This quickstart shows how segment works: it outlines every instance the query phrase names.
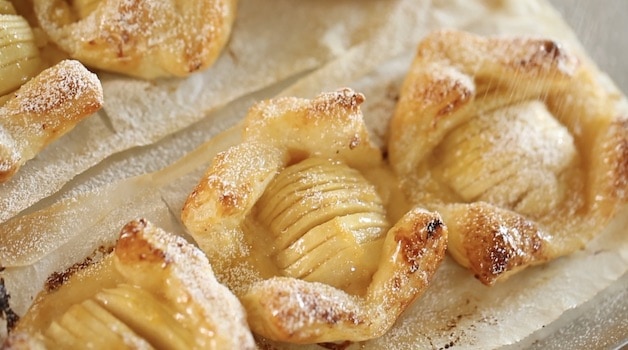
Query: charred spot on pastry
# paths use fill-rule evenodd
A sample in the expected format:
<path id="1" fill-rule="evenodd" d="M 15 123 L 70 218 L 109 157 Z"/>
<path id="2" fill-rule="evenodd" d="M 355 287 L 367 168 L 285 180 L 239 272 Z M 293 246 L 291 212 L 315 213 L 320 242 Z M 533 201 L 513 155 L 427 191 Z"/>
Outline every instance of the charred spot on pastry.
<path id="1" fill-rule="evenodd" d="M 49 276 L 44 284 L 44 290 L 47 292 L 51 292 L 56 290 L 69 280 L 70 277 L 77 272 L 87 267 L 100 260 L 102 257 L 107 255 L 113 251 L 113 247 L 109 246 L 103 246 L 101 245 L 89 256 L 82 261 L 74 264 L 64 271 L 60 272 L 54 272 Z"/>
<path id="2" fill-rule="evenodd" d="M 422 234 L 423 231 L 428 232 L 427 227 L 416 225 L 414 226 L 412 231 L 404 234 L 397 235 L 396 239 L 401 245 L 401 251 L 404 261 L 409 265 L 410 273 L 414 273 L 420 269 L 421 258 L 426 250 L 425 244 L 425 240 Z"/>
<path id="3" fill-rule="evenodd" d="M 351 346 L 354 343 L 350 341 L 346 341 L 337 343 L 330 342 L 318 343 L 319 346 L 330 350 L 344 350 Z"/>
<path id="4" fill-rule="evenodd" d="M 546 53 L 547 53 L 554 59 L 558 58 L 561 54 L 561 46 L 556 42 L 552 40 L 545 40 L 541 43 L 540 48 L 540 50 Z"/>
<path id="5" fill-rule="evenodd" d="M 10 306 L 10 295 L 6 289 L 4 279 L 0 277 L 0 318 L 4 318 L 6 320 L 7 330 L 10 331 L 12 330 L 19 320 L 19 316 L 14 312 Z"/>
<path id="6" fill-rule="evenodd" d="M 433 220 L 428 223 L 426 228 L 427 230 L 427 234 L 428 238 L 430 238 L 434 236 L 434 235 L 438 233 L 438 231 L 442 229 L 443 223 L 441 219 L 437 218 L 438 219 Z"/>
<path id="7" fill-rule="evenodd" d="M 53 272 L 47 279 L 44 285 L 45 292 L 51 292 L 56 290 L 69 280 L 72 275 L 78 271 L 83 269 L 88 266 L 92 263 L 92 259 L 89 257 L 83 261 L 79 263 L 74 264 L 69 268 L 64 271 L 60 272 Z"/>
<path id="8" fill-rule="evenodd" d="M 359 146 L 360 142 L 360 139 L 358 135 L 356 135 L 350 140 L 349 145 L 349 149 L 353 150 L 354 149 Z"/>

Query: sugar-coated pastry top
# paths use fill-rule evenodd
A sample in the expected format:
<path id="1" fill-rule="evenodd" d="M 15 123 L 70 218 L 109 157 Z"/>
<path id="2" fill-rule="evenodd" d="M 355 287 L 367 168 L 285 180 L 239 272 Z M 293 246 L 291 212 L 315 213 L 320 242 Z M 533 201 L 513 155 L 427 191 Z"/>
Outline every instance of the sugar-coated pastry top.
<path id="1" fill-rule="evenodd" d="M 96 75 L 87 70 L 81 63 L 75 60 L 65 60 L 43 71 L 23 85 L 0 106 L 0 182 L 8 181 L 25 162 L 35 157 L 41 150 L 76 126 L 81 120 L 91 115 L 103 106 L 103 91 L 99 80 Z"/>

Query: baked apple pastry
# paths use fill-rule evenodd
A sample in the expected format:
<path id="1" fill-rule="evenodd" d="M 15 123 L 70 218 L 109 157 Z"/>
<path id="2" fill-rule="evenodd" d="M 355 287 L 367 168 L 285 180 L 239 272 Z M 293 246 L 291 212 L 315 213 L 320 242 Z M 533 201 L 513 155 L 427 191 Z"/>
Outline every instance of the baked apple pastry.
<path id="1" fill-rule="evenodd" d="M 446 229 L 438 214 L 418 208 L 407 209 L 395 193 L 396 183 L 385 166 L 380 151 L 371 144 L 359 108 L 365 97 L 349 89 L 322 94 L 314 99 L 280 98 L 257 103 L 243 121 L 241 143 L 217 155 L 198 185 L 187 199 L 182 212 L 182 221 L 211 260 L 219 280 L 231 288 L 244 304 L 252 331 L 271 340 L 296 343 L 359 341 L 378 337 L 391 327 L 399 315 L 424 291 L 444 256 L 446 241 Z"/>
<path id="2" fill-rule="evenodd" d="M 59 348 L 68 349 L 96 348 L 101 349 L 151 349 L 155 348 L 180 349 L 255 349 L 254 341 L 246 322 L 244 311 L 237 299 L 228 289 L 217 282 L 207 259 L 202 252 L 182 238 L 165 232 L 143 219 L 130 221 L 122 230 L 114 250 L 99 261 L 83 267 L 77 266 L 74 273 L 49 281 L 48 290 L 41 293 L 10 334 L 4 346 L 11 349 Z"/>
<path id="3" fill-rule="evenodd" d="M 171 0 L 164 1 L 144 0 L 34 0 L 34 10 L 39 23 L 50 39 L 73 58 L 77 59 L 89 66 L 148 79 L 163 77 L 182 77 L 207 68 L 216 60 L 229 38 L 236 11 L 236 0 L 209 0 L 193 1 Z"/>
<path id="4" fill-rule="evenodd" d="M 482 37 L 458 31 L 440 31 L 427 36 L 419 46 L 417 54 L 403 84 L 400 98 L 390 125 L 388 145 L 391 165 L 401 180 L 404 191 L 412 203 L 440 212 L 449 229 L 449 251 L 458 262 L 467 267 L 485 284 L 490 284 L 528 266 L 544 262 L 578 250 L 601 230 L 625 202 L 628 179 L 628 116 L 620 114 L 617 104 L 620 97 L 605 92 L 596 80 L 595 68 L 577 58 L 558 43 L 547 39 L 516 37 Z"/>

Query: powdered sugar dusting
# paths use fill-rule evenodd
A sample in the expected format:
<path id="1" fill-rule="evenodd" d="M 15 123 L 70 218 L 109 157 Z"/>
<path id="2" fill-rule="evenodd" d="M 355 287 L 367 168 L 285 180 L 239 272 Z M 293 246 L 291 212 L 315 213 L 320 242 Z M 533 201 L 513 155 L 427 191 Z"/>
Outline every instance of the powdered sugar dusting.
<path id="1" fill-rule="evenodd" d="M 28 113 L 39 114 L 48 113 L 62 105 L 74 101 L 79 101 L 90 96 L 96 95 L 96 100 L 94 104 L 103 104 L 102 90 L 99 79 L 95 74 L 88 72 L 82 64 L 74 60 L 65 60 L 54 66 L 42 74 L 41 80 L 37 80 L 36 84 L 27 84 L 16 93 L 16 99 L 19 104 L 19 108 L 13 113 Z"/>
<path id="2" fill-rule="evenodd" d="M 540 101 L 532 101 L 506 107 L 474 117 L 469 121 L 456 129 L 447 137 L 437 151 L 442 152 L 443 176 L 454 190 L 466 201 L 486 201 L 506 208 L 517 209 L 528 215 L 545 213 L 561 201 L 561 194 L 558 188 L 558 177 L 567 167 L 572 166 L 577 156 L 573 138 L 569 131 L 554 118 Z"/>
<path id="3" fill-rule="evenodd" d="M 199 70 L 208 68 L 217 58 L 230 34 L 235 12 L 235 0 L 210 0 L 190 3 L 182 6 L 175 1 L 155 1 L 119 0 L 98 3 L 90 13 L 79 13 L 84 18 L 74 18 L 72 6 L 65 8 L 51 8 L 54 4 L 37 3 L 38 18 L 44 28 L 55 42 L 72 56 L 87 64 L 103 69 L 151 79 L 160 77 L 185 76 Z M 64 17 L 73 18 L 74 22 L 64 23 L 58 19 Z M 58 11 L 59 15 L 52 15 L 50 11 Z"/>

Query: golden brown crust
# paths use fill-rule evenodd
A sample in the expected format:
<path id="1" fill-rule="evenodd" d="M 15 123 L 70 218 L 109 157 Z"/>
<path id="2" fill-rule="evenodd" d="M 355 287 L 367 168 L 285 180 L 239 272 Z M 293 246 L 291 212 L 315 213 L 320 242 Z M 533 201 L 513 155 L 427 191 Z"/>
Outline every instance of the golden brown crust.
<path id="1" fill-rule="evenodd" d="M 100 1 L 92 12 L 78 15 L 71 2 L 63 0 L 38 0 L 34 2 L 36 15 L 41 26 L 55 43 L 73 57 L 90 66 L 149 79 L 174 76 L 182 77 L 207 68 L 216 60 L 229 37 L 235 16 L 237 0 L 208 0 L 197 2 L 189 2 L 177 0 L 161 1 L 115 0 Z"/>
<path id="2" fill-rule="evenodd" d="M 461 264 L 470 269 L 481 282 L 488 285 L 493 284 L 498 278 L 505 279 L 507 275 L 511 274 L 531 264 L 539 264 L 552 258 L 544 248 L 552 243 L 550 237 L 534 223 L 514 212 L 498 208 L 483 202 L 477 202 L 466 205 L 458 205 L 449 207 L 444 218 L 450 230 L 458 233 L 451 236 L 450 252 Z M 457 239 L 462 241 L 453 241 Z"/>
<path id="3" fill-rule="evenodd" d="M 594 68 L 581 62 L 558 43 L 545 39 L 514 37 L 481 37 L 458 31 L 441 31 L 430 34 L 420 45 L 415 60 L 404 82 L 399 102 L 390 125 L 389 152 L 392 167 L 402 178 L 405 192 L 416 204 L 439 210 L 450 225 L 450 252 L 460 263 L 470 268 L 483 283 L 489 284 L 529 265 L 546 261 L 578 249 L 604 226 L 626 199 L 627 125 L 624 117 L 618 116 L 615 98 L 599 86 L 594 77 Z"/>
<path id="4" fill-rule="evenodd" d="M 243 124 L 243 138 L 267 144 L 287 152 L 291 158 L 289 162 L 295 162 L 306 157 L 315 156 L 339 159 L 351 166 L 359 165 L 364 168 L 377 165 L 381 162 L 381 156 L 372 144 L 362 118 L 359 106 L 366 99 L 363 95 L 345 87 L 335 92 L 323 93 L 310 100 L 287 97 L 259 102 L 251 108 Z M 299 133 L 291 133 L 290 130 L 299 130 Z"/>
<path id="5" fill-rule="evenodd" d="M 145 220 L 141 220 L 133 221 L 124 226 L 121 231 L 120 236 L 117 242 L 115 252 L 117 258 L 120 263 L 125 264 L 139 263 L 139 262 L 167 264 L 169 263 L 167 255 L 164 251 L 142 237 L 145 230 L 154 229 L 153 227 L 149 227 L 149 223 Z"/>
<path id="6" fill-rule="evenodd" d="M 80 121 L 100 109 L 103 103 L 103 94 L 101 84 L 97 77 L 77 61 L 67 60 L 61 62 L 54 66 L 45 70 L 22 86 L 0 109 L 0 182 L 7 181 L 24 163 L 32 158 L 49 144 L 63 135 L 74 127 Z"/>

